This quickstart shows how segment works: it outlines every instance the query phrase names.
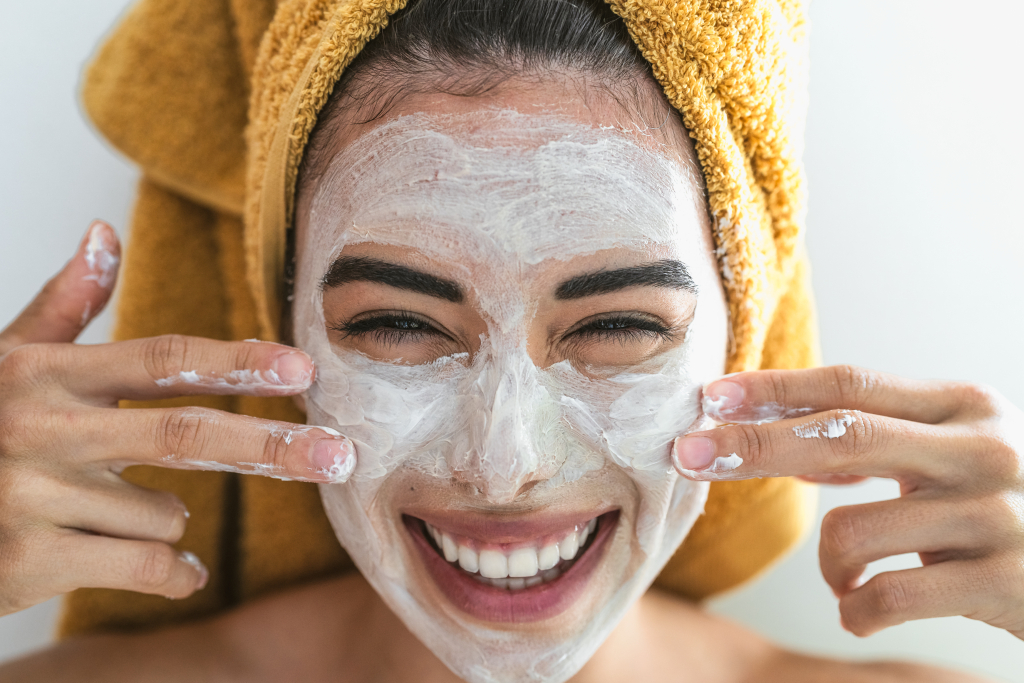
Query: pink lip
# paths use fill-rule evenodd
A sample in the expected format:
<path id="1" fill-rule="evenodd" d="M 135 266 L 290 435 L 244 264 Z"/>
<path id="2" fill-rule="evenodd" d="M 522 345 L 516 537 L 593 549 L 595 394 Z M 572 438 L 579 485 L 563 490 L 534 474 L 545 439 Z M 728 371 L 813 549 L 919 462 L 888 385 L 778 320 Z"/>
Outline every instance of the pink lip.
<path id="1" fill-rule="evenodd" d="M 529 623 L 554 617 L 568 609 L 582 594 L 589 579 L 600 562 L 609 539 L 618 519 L 618 510 L 600 515 L 595 536 L 590 545 L 563 574 L 553 581 L 529 588 L 511 591 L 484 584 L 445 560 L 437 553 L 424 536 L 422 522 L 408 515 L 403 515 L 403 520 L 430 574 L 440 589 L 451 602 L 468 614 L 482 621 L 512 623 Z M 527 534 L 517 528 L 509 537 L 520 540 Z M 557 520 L 556 524 L 563 524 L 565 520 Z"/>

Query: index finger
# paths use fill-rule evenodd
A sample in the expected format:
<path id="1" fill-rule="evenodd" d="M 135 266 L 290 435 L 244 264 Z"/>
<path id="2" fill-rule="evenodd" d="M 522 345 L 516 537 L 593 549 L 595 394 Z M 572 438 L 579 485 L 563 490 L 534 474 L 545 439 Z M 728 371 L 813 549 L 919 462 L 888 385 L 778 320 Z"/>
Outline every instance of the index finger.
<path id="1" fill-rule="evenodd" d="M 673 461 L 678 471 L 688 478 L 700 480 L 730 480 L 765 477 L 835 474 L 893 478 L 901 481 L 917 478 L 939 479 L 948 476 L 951 465 L 946 458 L 935 457 L 937 451 L 958 449 L 957 440 L 964 437 L 957 430 L 852 411 L 839 410 L 826 412 L 807 417 L 760 424 L 737 424 L 689 434 L 676 440 L 673 449 Z"/>
<path id="2" fill-rule="evenodd" d="M 704 388 L 703 407 L 704 413 L 718 422 L 739 423 L 754 423 L 796 417 L 830 410 L 847 409 L 929 424 L 937 424 L 952 417 L 963 402 L 959 383 L 915 380 L 847 365 L 840 365 L 803 370 L 767 370 L 738 373 L 712 382 Z"/>

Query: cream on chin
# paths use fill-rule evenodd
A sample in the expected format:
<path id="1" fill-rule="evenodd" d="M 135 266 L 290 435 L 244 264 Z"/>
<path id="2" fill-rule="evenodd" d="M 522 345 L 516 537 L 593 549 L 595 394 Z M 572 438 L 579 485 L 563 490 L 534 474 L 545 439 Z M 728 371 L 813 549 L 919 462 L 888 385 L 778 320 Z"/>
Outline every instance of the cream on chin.
<path id="1" fill-rule="evenodd" d="M 525 297 L 522 279 L 531 267 L 607 250 L 668 250 L 686 261 L 699 285 L 717 288 L 718 276 L 702 241 L 692 181 L 677 163 L 615 131 L 600 130 L 552 116 L 505 112 L 452 116 L 413 115 L 396 119 L 361 136 L 330 164 L 311 207 L 308 234 L 300 252 L 295 304 L 297 342 L 318 364 L 318 379 L 306 396 L 309 421 L 339 429 L 357 445 L 358 464 L 349 484 L 320 487 L 325 507 L 339 537 L 360 570 L 407 626 L 449 667 L 467 681 L 564 681 L 579 670 L 654 578 L 701 513 L 708 486 L 678 478 L 669 461 L 670 443 L 700 420 L 699 387 L 721 372 L 725 345 L 725 318 L 699 306 L 684 342 L 650 366 L 596 380 L 564 361 L 540 370 L 526 353 L 525 334 L 536 305 Z M 459 281 L 470 282 L 489 330 L 475 356 L 451 356 L 419 367 L 383 363 L 330 346 L 318 281 L 345 246 L 365 243 L 412 248 L 450 267 Z M 510 629 L 459 606 L 441 607 L 419 591 L 413 554 L 402 547 L 396 527 L 397 509 L 386 509 L 387 482 L 407 471 L 474 491 L 476 507 L 502 514 L 527 482 L 544 499 L 585 484 L 606 467 L 616 468 L 638 498 L 637 509 L 615 524 L 588 530 L 592 518 L 574 521 L 575 555 L 569 526 L 509 548 L 432 521 L 417 549 L 438 582 L 451 582 L 449 595 L 477 595 L 460 582 L 506 581 L 485 586 L 494 591 L 491 614 L 515 609 L 532 591 L 554 593 L 556 586 L 579 586 L 571 600 L 527 628 Z M 564 564 L 548 585 L 525 585 Z M 580 545 L 595 547 L 601 536 L 600 552 L 579 553 Z M 615 577 L 614 586 L 590 577 Z"/>

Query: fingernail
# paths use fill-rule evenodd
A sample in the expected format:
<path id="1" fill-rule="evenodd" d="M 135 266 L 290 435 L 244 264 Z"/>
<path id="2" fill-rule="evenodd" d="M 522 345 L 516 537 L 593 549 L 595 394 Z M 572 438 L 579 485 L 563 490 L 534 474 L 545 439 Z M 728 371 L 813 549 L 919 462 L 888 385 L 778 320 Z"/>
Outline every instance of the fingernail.
<path id="1" fill-rule="evenodd" d="M 349 439 L 343 437 L 332 439 L 324 439 L 315 443 L 311 454 L 312 464 L 316 472 L 327 476 L 330 483 L 343 483 L 348 480 L 355 468 L 356 460 L 354 446 Z"/>
<path id="2" fill-rule="evenodd" d="M 704 388 L 702 406 L 705 413 L 712 417 L 725 415 L 741 406 L 745 398 L 745 390 L 742 385 L 729 381 L 719 380 L 710 384 Z"/>
<path id="3" fill-rule="evenodd" d="M 87 234 L 84 258 L 90 273 L 84 279 L 96 282 L 98 286 L 104 289 L 109 289 L 113 284 L 116 278 L 120 261 L 116 243 L 108 240 L 108 234 L 111 230 L 106 224 L 100 221 L 94 221 L 91 225 Z"/>
<path id="4" fill-rule="evenodd" d="M 713 442 L 707 437 L 681 437 L 676 439 L 673 449 L 673 455 L 676 465 L 679 469 L 695 471 L 703 470 L 713 463 L 715 450 Z"/>
<path id="5" fill-rule="evenodd" d="M 304 352 L 294 351 L 278 356 L 274 361 L 271 368 L 281 385 L 294 386 L 304 386 L 310 383 L 313 371 L 313 364 L 311 360 Z"/>
<path id="6" fill-rule="evenodd" d="M 201 590 L 206 587 L 209 579 L 209 571 L 198 557 L 190 552 L 186 551 L 179 554 L 179 559 L 194 568 L 200 574 L 200 578 L 196 590 Z"/>

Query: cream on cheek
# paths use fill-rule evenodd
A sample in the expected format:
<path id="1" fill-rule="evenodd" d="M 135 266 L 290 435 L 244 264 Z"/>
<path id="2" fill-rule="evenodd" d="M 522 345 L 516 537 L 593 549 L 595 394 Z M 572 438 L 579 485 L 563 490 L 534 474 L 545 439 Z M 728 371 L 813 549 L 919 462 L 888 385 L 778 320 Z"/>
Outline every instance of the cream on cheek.
<path id="1" fill-rule="evenodd" d="M 297 344 L 317 361 L 318 377 L 306 398 L 310 421 L 336 428 L 356 443 L 359 464 L 348 485 L 321 487 L 325 504 L 339 537 L 365 575 L 407 624 L 452 668 L 475 681 L 479 663 L 470 662 L 482 646 L 498 648 L 483 657 L 499 668 L 520 656 L 539 657 L 536 642 L 516 656 L 515 635 L 488 633 L 462 622 L 455 635 L 473 634 L 476 649 L 458 646 L 457 636 L 438 637 L 437 618 L 411 593 L 405 554 L 395 549 L 393 510 L 374 509 L 382 482 L 399 467 L 446 480 L 454 479 L 474 485 L 477 503 L 496 507 L 510 503 L 523 485 L 533 481 L 537 497 L 615 463 L 633 479 L 641 496 L 633 533 L 645 557 L 640 570 L 621 584 L 575 639 L 552 642 L 544 658 L 554 668 L 540 678 L 560 681 L 579 668 L 662 567 L 701 511 L 707 486 L 679 479 L 669 462 L 669 443 L 699 420 L 699 387 L 722 370 L 725 343 L 724 307 L 699 305 L 685 342 L 642 372 L 624 372 L 608 379 L 590 380 L 565 362 L 540 371 L 526 352 L 527 329 L 536 307 L 524 293 L 524 273 L 537 264 L 613 249 L 647 253 L 654 249 L 685 261 L 698 284 L 716 297 L 719 280 L 702 240 L 692 181 L 676 163 L 617 132 L 591 128 L 561 118 L 504 112 L 450 116 L 413 115 L 396 119 L 361 136 L 333 161 L 313 200 L 298 270 L 295 307 Z M 474 359 L 454 355 L 427 365 L 403 366 L 380 362 L 332 347 L 327 337 L 319 280 L 344 246 L 363 242 L 415 249 L 455 268 L 458 281 L 471 282 L 488 330 Z M 470 277 L 470 267 L 488 271 L 487 279 Z"/>

